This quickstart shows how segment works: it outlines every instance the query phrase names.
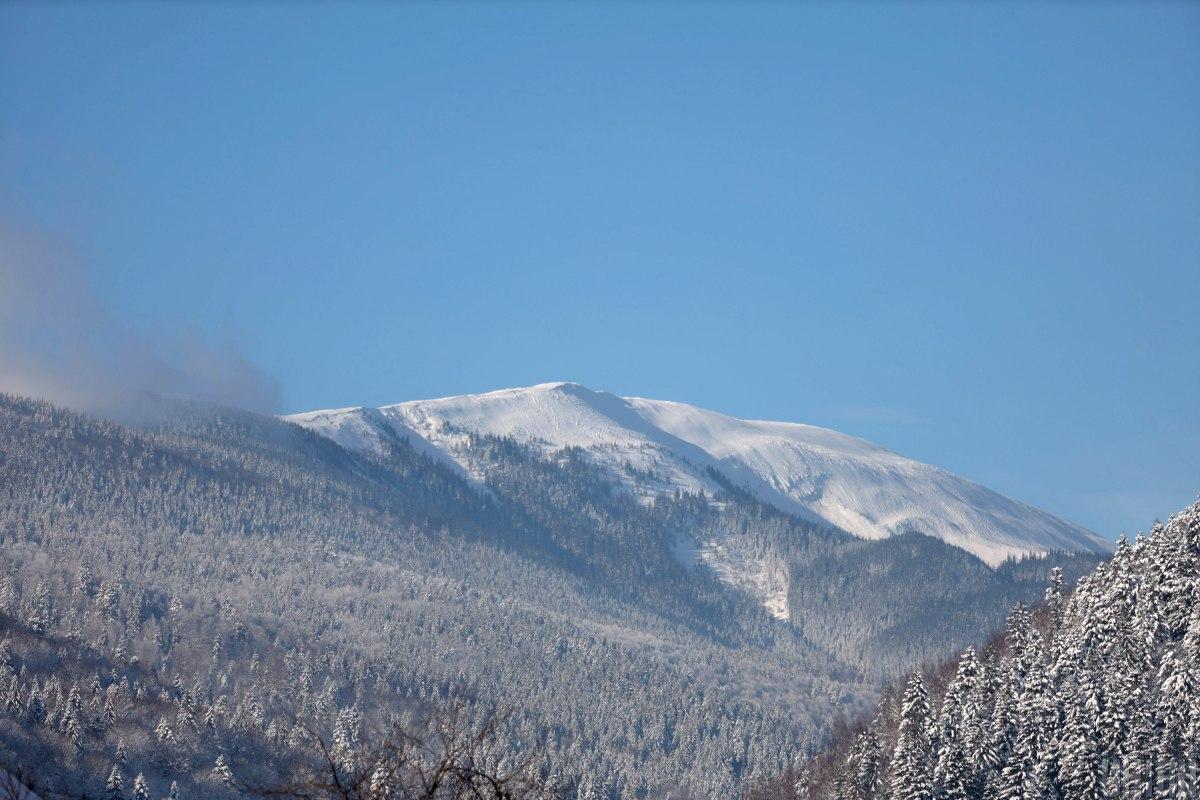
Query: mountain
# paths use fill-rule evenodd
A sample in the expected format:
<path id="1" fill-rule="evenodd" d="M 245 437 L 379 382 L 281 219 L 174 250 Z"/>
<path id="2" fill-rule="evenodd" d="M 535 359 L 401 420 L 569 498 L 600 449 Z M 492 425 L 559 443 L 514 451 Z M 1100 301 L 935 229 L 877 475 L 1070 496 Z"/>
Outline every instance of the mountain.
<path id="1" fill-rule="evenodd" d="M 731 485 L 778 509 L 872 540 L 908 533 L 922 533 L 963 549 L 995 568 L 1008 558 L 1054 551 L 1107 553 L 1111 545 L 1089 531 L 938 468 L 909 459 L 861 439 L 812 425 L 739 419 L 682 403 L 617 396 L 572 383 L 547 383 L 532 387 L 374 407 L 306 412 L 285 417 L 353 450 L 379 452 L 390 442 L 407 440 L 413 447 L 467 472 L 470 435 L 506 436 L 549 453 L 566 448 L 580 448 L 588 459 L 633 493 L 646 499 L 681 491 L 714 495 Z"/>
<path id="2" fill-rule="evenodd" d="M 184 797 L 234 798 L 229 773 L 239 785 L 270 789 L 321 767 L 312 732 L 331 742 L 362 772 L 383 730 L 421 737 L 451 713 L 490 730 L 486 751 L 495 769 L 524 761 L 564 798 L 730 797 L 820 746 L 837 719 L 869 709 L 882 681 L 978 640 L 1011 603 L 1036 599 L 1052 566 L 1078 577 L 1096 564 L 1094 554 L 1034 556 L 991 568 L 966 551 L 917 532 L 866 540 L 764 503 L 720 472 L 700 472 L 664 446 L 651 452 L 706 494 L 667 491 L 667 482 L 633 465 L 616 472 L 599 451 L 452 428 L 411 411 L 407 429 L 385 410 L 330 415 L 348 446 L 287 421 L 228 408 L 164 401 L 141 426 L 120 425 L 23 398 L 0 396 L 0 766 L 73 796 L 102 794 L 115 764 L 126 785 L 140 773 L 158 797 L 175 781 Z M 594 398 L 576 408 L 610 430 L 615 409 L 601 418 Z M 553 402 L 580 389 L 539 390 Z M 494 708 L 511 710 L 497 726 L 487 721 Z"/>
<path id="3" fill-rule="evenodd" d="M 749 794 L 755 800 L 958 798 L 1058 798 L 1065 800 L 1104 798 L 1167 798 L 1183 800 L 1200 796 L 1200 543 L 1200 503 L 1183 510 L 1132 543 L 1121 540 L 1113 556 L 1067 591 L 1058 574 L 1051 577 L 1044 603 L 1032 610 L 1020 604 L 1010 613 L 1007 628 L 979 652 L 969 647 L 960 658 L 920 671 L 890 689 L 872 715 L 844 733 L 824 754 Z"/>

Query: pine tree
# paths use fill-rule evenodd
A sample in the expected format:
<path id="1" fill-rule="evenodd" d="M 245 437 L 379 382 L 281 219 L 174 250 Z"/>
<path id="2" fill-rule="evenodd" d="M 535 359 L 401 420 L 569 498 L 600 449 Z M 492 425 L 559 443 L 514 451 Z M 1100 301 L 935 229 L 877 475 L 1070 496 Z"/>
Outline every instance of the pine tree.
<path id="1" fill-rule="evenodd" d="M 1101 755 L 1104 750 L 1101 721 L 1104 707 L 1098 684 L 1089 665 L 1085 665 L 1077 677 L 1073 698 L 1068 697 L 1063 699 L 1073 701 L 1067 708 L 1061 760 L 1062 783 L 1072 797 L 1103 797 L 1107 791 Z M 1074 659 L 1080 659 L 1079 654 L 1075 654 Z"/>
<path id="2" fill-rule="evenodd" d="M 839 778 L 835 796 L 840 800 L 870 800 L 876 796 L 881 786 L 881 751 L 873 726 L 868 726 L 856 739 L 846 763 Z"/>
<path id="3" fill-rule="evenodd" d="M 100 716 L 100 724 L 103 730 L 109 730 L 114 727 L 117 721 L 116 713 L 111 697 L 106 697 L 102 712 Z"/>
<path id="4" fill-rule="evenodd" d="M 43 582 L 39 582 L 35 588 L 27 611 L 26 622 L 29 627 L 34 633 L 43 634 L 48 632 L 52 624 L 53 617 L 49 587 Z"/>
<path id="5" fill-rule="evenodd" d="M 333 746 L 331 752 L 333 758 L 340 770 L 347 774 L 352 774 L 357 771 L 358 766 L 357 759 L 359 718 L 355 709 L 344 709 L 338 714 L 333 734 Z"/>
<path id="6" fill-rule="evenodd" d="M 1185 658 L 1193 664 L 1200 664 L 1200 597 L 1197 597 L 1192 609 L 1188 626 L 1181 641 Z"/>
<path id="7" fill-rule="evenodd" d="M 16 585 L 11 576 L 6 573 L 0 576 L 0 612 L 10 616 L 15 616 L 14 612 L 16 611 L 18 604 L 19 597 Z"/>
<path id="8" fill-rule="evenodd" d="M 43 724 L 48 720 L 48 713 L 44 701 L 41 688 L 38 679 L 34 677 L 25 706 L 25 718 L 32 727 Z"/>
<path id="9" fill-rule="evenodd" d="M 105 785 L 104 800 L 125 800 L 123 780 L 118 766 L 114 765 L 111 770 Z"/>
<path id="10" fill-rule="evenodd" d="M 1152 710 L 1146 703 L 1140 700 L 1134 707 L 1128 743 L 1125 749 L 1120 798 L 1133 800 L 1155 800 L 1157 781 L 1155 751 L 1160 734 Z M 1138 697 L 1144 697 L 1144 693 L 1139 692 Z"/>
<path id="11" fill-rule="evenodd" d="M 1042 649 L 1037 638 L 1029 640 L 1025 654 L 1025 680 L 1017 711 L 1018 729 L 1011 756 L 1001 776 L 999 796 L 1002 800 L 1021 800 L 1051 796 L 1054 788 L 1051 784 L 1057 773 L 1054 750 L 1051 745 L 1055 724 L 1052 692 L 1042 655 Z"/>
<path id="12" fill-rule="evenodd" d="M 132 800 L 151 800 L 150 790 L 144 774 L 139 773 L 134 780 L 132 792 Z"/>
<path id="13" fill-rule="evenodd" d="M 1200 686 L 1194 666 L 1185 659 L 1177 657 L 1175 649 L 1167 649 L 1163 656 L 1159 674 L 1160 681 L 1158 718 L 1162 720 L 1162 732 L 1156 744 L 1156 761 L 1158 766 L 1156 778 L 1157 796 L 1174 800 L 1197 797 L 1197 771 L 1200 765 L 1195 758 L 1195 740 L 1191 738 L 1196 730 L 1196 721 L 1193 716 L 1200 693 Z"/>
<path id="14" fill-rule="evenodd" d="M 85 745 L 83 725 L 80 719 L 78 710 L 69 709 L 65 717 L 65 721 L 63 733 L 76 751 L 82 750 Z"/>
<path id="15" fill-rule="evenodd" d="M 972 706 L 978 694 L 980 675 L 980 666 L 973 648 L 968 648 L 961 657 L 956 673 L 947 688 L 936 728 L 937 761 L 934 768 L 933 779 L 939 797 L 948 800 L 966 800 L 975 784 L 968 757 L 977 757 L 976 753 L 970 752 L 969 728 L 978 714 Z"/>
<path id="16" fill-rule="evenodd" d="M 17 675 L 14 674 L 9 677 L 8 687 L 2 698 L 2 709 L 9 717 L 17 717 L 21 709 L 20 690 L 20 684 Z"/>
<path id="17" fill-rule="evenodd" d="M 368 786 L 368 796 L 374 800 L 387 800 L 394 796 L 396 788 L 392 769 L 384 763 L 379 763 L 372 772 Z"/>
<path id="18" fill-rule="evenodd" d="M 809 772 L 803 767 L 797 767 L 794 774 L 793 791 L 796 800 L 811 800 L 810 787 L 810 782 L 811 778 Z"/>
<path id="19" fill-rule="evenodd" d="M 1049 584 L 1045 593 L 1045 602 L 1051 625 L 1056 628 L 1061 622 L 1064 610 L 1063 572 L 1061 567 L 1057 566 L 1051 568 Z"/>
<path id="20" fill-rule="evenodd" d="M 576 789 L 576 800 L 601 800 L 600 790 L 598 782 L 589 774 L 584 774 L 578 782 Z"/>
<path id="21" fill-rule="evenodd" d="M 236 782 L 231 770 L 227 763 L 223 754 L 217 756 L 217 758 L 211 773 L 216 780 L 225 786 L 234 787 Z"/>
<path id="22" fill-rule="evenodd" d="M 918 672 L 909 682 L 903 699 L 896 743 L 892 759 L 891 797 L 895 800 L 930 800 L 933 796 L 932 767 L 930 761 L 929 721 L 930 715 L 927 691 L 921 676 Z"/>
<path id="23" fill-rule="evenodd" d="M 83 599 L 87 597 L 91 586 L 91 572 L 87 564 L 83 564 L 79 568 L 72 592 L 73 597 L 79 599 Z"/>

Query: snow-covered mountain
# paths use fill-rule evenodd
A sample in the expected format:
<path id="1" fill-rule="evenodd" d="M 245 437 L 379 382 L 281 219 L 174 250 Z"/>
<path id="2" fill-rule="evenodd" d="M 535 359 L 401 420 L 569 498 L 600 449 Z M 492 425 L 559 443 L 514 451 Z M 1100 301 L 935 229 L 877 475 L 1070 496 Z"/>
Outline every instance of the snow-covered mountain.
<path id="1" fill-rule="evenodd" d="M 716 493 L 724 480 L 783 510 L 829 524 L 862 538 L 877 539 L 915 530 L 967 550 L 994 567 L 1009 556 L 1058 550 L 1107 552 L 1109 543 L 1087 530 L 940 469 L 904 457 L 866 441 L 831 430 L 803 424 L 738 419 L 682 403 L 617 396 L 572 383 L 549 383 L 530 387 L 369 408 L 353 408 L 307 412 L 285 418 L 357 450 L 381 450 L 387 441 L 406 438 L 410 444 L 465 471 L 468 433 L 508 436 L 550 452 L 567 447 L 579 447 L 632 491 L 646 497 L 678 489 Z"/>

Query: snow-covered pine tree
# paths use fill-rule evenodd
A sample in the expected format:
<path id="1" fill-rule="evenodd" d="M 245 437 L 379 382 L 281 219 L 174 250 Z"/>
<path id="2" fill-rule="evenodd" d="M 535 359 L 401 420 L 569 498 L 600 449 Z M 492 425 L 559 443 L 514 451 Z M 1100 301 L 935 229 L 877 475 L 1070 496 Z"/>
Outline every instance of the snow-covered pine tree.
<path id="1" fill-rule="evenodd" d="M 124 783 L 118 766 L 114 765 L 111 769 L 105 784 L 104 795 L 104 800 L 125 800 L 124 787 Z"/>
<path id="2" fill-rule="evenodd" d="M 44 724 L 48 718 L 48 713 L 36 675 L 32 682 L 25 706 L 25 718 L 29 725 L 34 726 Z"/>
<path id="3" fill-rule="evenodd" d="M 218 755 L 211 772 L 212 777 L 217 781 L 223 785 L 231 787 L 235 785 L 235 778 L 231 770 L 226 761 L 224 754 Z"/>
<path id="4" fill-rule="evenodd" d="M 1157 717 L 1161 720 L 1162 727 L 1155 751 L 1157 788 L 1158 797 L 1174 800 L 1197 797 L 1197 772 L 1200 765 L 1196 758 L 1197 745 L 1194 736 L 1197 726 L 1194 716 L 1200 691 L 1196 666 L 1172 648 L 1164 652 L 1160 667 Z"/>
<path id="5" fill-rule="evenodd" d="M 881 758 L 881 750 L 873 725 L 869 725 L 857 737 L 841 774 L 835 791 L 837 800 L 870 800 L 878 796 L 882 781 Z"/>
<path id="6" fill-rule="evenodd" d="M 148 783 L 144 775 L 140 773 L 135 777 L 132 789 L 132 800 L 152 800 Z"/>
<path id="7" fill-rule="evenodd" d="M 909 681 L 903 699 L 892 763 L 891 800 L 930 800 L 933 796 L 933 782 L 930 745 L 930 710 L 928 700 L 928 693 L 920 673 L 916 673 Z"/>
<path id="8" fill-rule="evenodd" d="M 333 735 L 333 745 L 330 753 L 336 764 L 343 773 L 352 774 L 358 769 L 358 744 L 360 717 L 356 710 L 352 708 L 347 708 L 339 712 L 335 725 Z"/>
<path id="9" fill-rule="evenodd" d="M 1064 593 L 1063 572 L 1061 567 L 1055 565 L 1050 572 L 1049 584 L 1045 593 L 1045 604 L 1051 625 L 1057 627 L 1061 622 L 1065 604 Z"/>
<path id="10" fill-rule="evenodd" d="M 812 800 L 809 786 L 811 777 L 805 767 L 800 766 L 795 769 L 792 785 L 793 793 L 797 800 Z"/>
<path id="11" fill-rule="evenodd" d="M 81 751 L 85 747 L 84 730 L 78 711 L 70 708 L 65 716 L 65 722 L 63 728 L 63 733 L 72 746 L 77 751 Z"/>
<path id="12" fill-rule="evenodd" d="M 1072 797 L 1101 797 L 1106 792 L 1105 765 L 1099 757 L 1104 748 L 1102 737 L 1102 701 L 1099 684 L 1086 662 L 1072 658 L 1072 663 L 1083 663 L 1084 667 L 1079 673 L 1073 686 L 1065 686 L 1064 690 L 1074 695 L 1066 705 L 1066 716 L 1060 756 L 1062 785 Z"/>
<path id="13" fill-rule="evenodd" d="M 978 755 L 972 748 L 974 736 L 969 735 L 978 715 L 972 704 L 977 700 L 980 678 L 980 666 L 973 648 L 968 648 L 960 659 L 955 675 L 948 686 L 943 700 L 935 731 L 935 741 L 937 754 L 933 777 L 938 790 L 938 796 L 947 800 L 966 800 L 972 793 L 975 781 L 971 764 L 976 762 Z"/>

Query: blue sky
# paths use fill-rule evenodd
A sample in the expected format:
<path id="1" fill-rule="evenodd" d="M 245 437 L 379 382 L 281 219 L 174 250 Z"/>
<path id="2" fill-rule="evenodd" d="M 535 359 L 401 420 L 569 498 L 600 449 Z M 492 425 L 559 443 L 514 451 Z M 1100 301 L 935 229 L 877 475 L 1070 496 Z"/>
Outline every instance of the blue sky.
<path id="1" fill-rule="evenodd" d="M 1193 500 L 1200 484 L 1200 90 L 1200 4 L 663 4 L 199 5 L 6 4 L 0 7 L 0 220 L 62 242 L 88 270 L 99 301 L 125 326 L 145 337 L 199 336 L 237 348 L 282 386 L 281 410 L 371 404 L 567 379 L 619 393 L 682 400 L 745 417 L 808 421 L 861 435 L 1112 535 L 1135 530 Z"/>

